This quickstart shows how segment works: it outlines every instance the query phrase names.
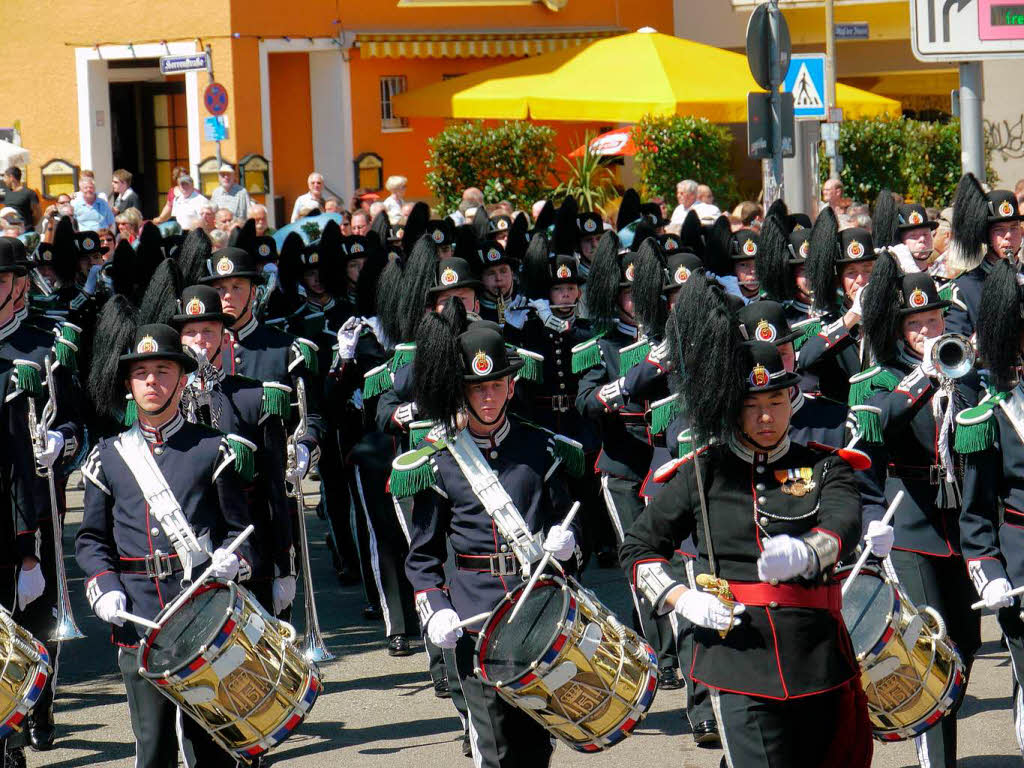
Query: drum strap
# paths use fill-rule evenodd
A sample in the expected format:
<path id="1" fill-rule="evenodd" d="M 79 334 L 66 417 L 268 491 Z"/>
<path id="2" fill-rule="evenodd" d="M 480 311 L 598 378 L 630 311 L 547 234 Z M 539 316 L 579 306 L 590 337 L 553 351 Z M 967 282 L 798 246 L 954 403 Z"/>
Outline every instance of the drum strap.
<path id="1" fill-rule="evenodd" d="M 152 454 L 138 422 L 133 427 L 120 435 L 114 442 L 114 446 L 131 471 L 152 513 L 171 542 L 182 566 L 185 580 L 190 582 L 193 567 L 207 558 L 206 554 L 186 518 L 178 501 L 169 487 Z"/>
<path id="2" fill-rule="evenodd" d="M 474 494 L 490 517 L 520 563 L 524 576 L 529 577 L 531 565 L 543 556 L 542 544 L 543 532 L 533 535 L 495 473 L 487 463 L 476 444 L 464 428 L 453 440 L 446 441 L 446 446 L 461 471 L 469 483 Z"/>

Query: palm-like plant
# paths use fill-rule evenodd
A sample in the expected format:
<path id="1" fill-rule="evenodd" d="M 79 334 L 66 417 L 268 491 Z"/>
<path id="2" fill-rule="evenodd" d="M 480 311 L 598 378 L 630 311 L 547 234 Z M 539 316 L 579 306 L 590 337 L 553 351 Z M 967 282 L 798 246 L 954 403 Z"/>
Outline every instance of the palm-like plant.
<path id="1" fill-rule="evenodd" d="M 568 169 L 567 176 L 554 191 L 554 196 L 558 199 L 574 198 L 577 202 L 580 211 L 594 211 L 604 214 L 603 207 L 609 199 L 615 198 L 618 194 L 614 184 L 614 175 L 610 169 L 601 162 L 602 156 L 592 152 L 589 146 L 593 135 L 587 134 L 584 152 L 578 157 L 574 158 L 563 154 L 562 159 Z"/>

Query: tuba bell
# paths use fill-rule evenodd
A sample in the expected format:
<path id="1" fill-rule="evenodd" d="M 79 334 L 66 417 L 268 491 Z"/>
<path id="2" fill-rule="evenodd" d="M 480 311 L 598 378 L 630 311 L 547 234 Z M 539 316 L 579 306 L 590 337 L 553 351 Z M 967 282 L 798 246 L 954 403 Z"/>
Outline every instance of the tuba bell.
<path id="1" fill-rule="evenodd" d="M 957 379 L 964 376 L 973 368 L 976 356 L 973 346 L 966 336 L 954 333 L 941 336 L 936 340 L 931 349 L 930 356 L 931 362 L 940 375 L 949 379 Z"/>

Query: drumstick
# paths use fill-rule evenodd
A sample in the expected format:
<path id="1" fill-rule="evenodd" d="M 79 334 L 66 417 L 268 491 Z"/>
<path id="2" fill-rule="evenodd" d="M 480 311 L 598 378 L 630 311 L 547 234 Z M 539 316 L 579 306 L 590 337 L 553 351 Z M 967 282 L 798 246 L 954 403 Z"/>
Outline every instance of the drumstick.
<path id="1" fill-rule="evenodd" d="M 1006 597 L 1014 597 L 1018 595 L 1024 594 L 1024 586 L 1020 586 L 1012 589 L 1004 595 Z M 971 605 L 971 609 L 978 610 L 985 608 L 985 601 L 981 600 Z"/>
<path id="2" fill-rule="evenodd" d="M 540 576 L 552 559 L 553 553 L 548 552 L 544 555 L 532 575 L 526 587 L 517 602 L 508 620 L 509 625 L 513 622 L 525 601 L 534 588 Z M 562 523 L 562 528 L 568 528 L 580 506 L 580 502 L 576 501 L 573 505 Z"/>
<path id="3" fill-rule="evenodd" d="M 481 613 L 460 621 L 452 627 L 453 631 L 455 630 L 462 629 L 470 625 L 486 619 L 490 616 L 491 612 L 487 611 Z"/>
<path id="4" fill-rule="evenodd" d="M 846 577 L 841 590 L 842 596 L 845 596 L 856 577 L 862 569 L 871 553 L 870 547 L 866 546 L 864 550 L 852 569 Z M 903 490 L 900 490 L 893 499 L 881 521 L 883 525 L 889 524 L 893 517 L 896 509 L 901 502 L 905 494 Z"/>
<path id="5" fill-rule="evenodd" d="M 214 566 L 211 561 L 211 565 L 184 591 L 170 604 L 162 611 L 166 615 L 170 615 L 178 607 L 190 598 L 198 589 L 202 584 L 210 578 L 210 574 L 214 570 Z M 249 537 L 254 530 L 254 525 L 250 524 L 247 528 L 240 533 L 225 549 L 226 553 L 231 554 Z"/>
<path id="6" fill-rule="evenodd" d="M 159 630 L 162 626 L 157 623 L 126 611 L 120 610 L 116 610 L 114 616 L 120 618 L 121 618 L 151 629 Z"/>

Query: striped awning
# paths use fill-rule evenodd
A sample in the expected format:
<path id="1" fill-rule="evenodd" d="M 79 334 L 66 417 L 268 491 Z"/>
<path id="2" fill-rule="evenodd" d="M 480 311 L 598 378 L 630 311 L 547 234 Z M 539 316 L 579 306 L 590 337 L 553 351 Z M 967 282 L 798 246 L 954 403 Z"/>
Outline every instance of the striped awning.
<path id="1" fill-rule="evenodd" d="M 621 34 L 626 30 L 618 29 L 592 29 L 576 31 L 559 30 L 555 31 L 514 34 L 482 34 L 478 33 L 462 34 L 373 34 L 361 33 L 356 35 L 355 42 L 363 58 L 486 58 L 531 56 L 574 47 L 596 40 Z"/>

